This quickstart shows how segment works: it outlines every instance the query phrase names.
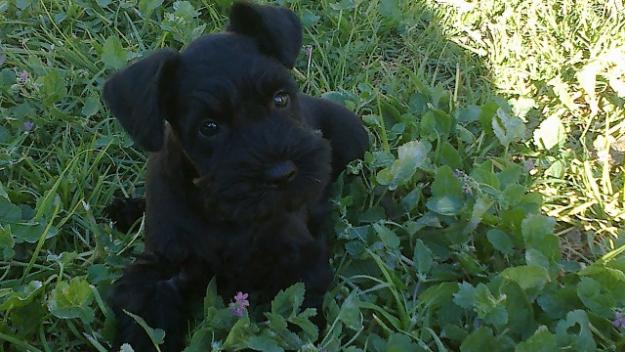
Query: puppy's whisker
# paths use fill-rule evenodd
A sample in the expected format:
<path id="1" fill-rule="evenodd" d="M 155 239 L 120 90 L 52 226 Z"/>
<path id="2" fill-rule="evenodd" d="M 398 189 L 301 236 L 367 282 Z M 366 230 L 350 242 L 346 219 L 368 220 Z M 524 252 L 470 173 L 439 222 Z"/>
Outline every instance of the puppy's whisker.
<path id="1" fill-rule="evenodd" d="M 210 176 L 208 175 L 203 175 L 192 179 L 192 183 L 196 186 L 199 186 L 204 183 L 209 181 L 210 180 Z"/>
<path id="2" fill-rule="evenodd" d="M 304 175 L 305 178 L 310 180 L 316 183 L 320 183 L 322 182 L 321 179 L 308 175 Z"/>

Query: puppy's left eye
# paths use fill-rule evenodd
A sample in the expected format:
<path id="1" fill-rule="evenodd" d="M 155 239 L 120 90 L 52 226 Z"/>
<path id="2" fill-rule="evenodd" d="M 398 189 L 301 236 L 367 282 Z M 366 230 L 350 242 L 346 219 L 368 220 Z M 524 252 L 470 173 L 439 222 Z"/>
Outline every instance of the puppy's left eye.
<path id="1" fill-rule="evenodd" d="M 204 137 L 208 138 L 212 137 L 218 133 L 219 131 L 219 126 L 216 121 L 209 119 L 205 121 L 204 121 L 200 127 L 199 128 L 199 134 Z"/>
<path id="2" fill-rule="evenodd" d="M 287 107 L 289 103 L 290 99 L 290 97 L 288 93 L 284 91 L 278 91 L 273 97 L 273 102 L 274 106 L 281 109 Z"/>

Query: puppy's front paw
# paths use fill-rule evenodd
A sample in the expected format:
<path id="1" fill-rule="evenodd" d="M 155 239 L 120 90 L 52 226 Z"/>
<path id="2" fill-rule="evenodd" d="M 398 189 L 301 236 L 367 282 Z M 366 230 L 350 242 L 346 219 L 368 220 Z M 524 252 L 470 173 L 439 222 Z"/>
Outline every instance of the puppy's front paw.
<path id="1" fill-rule="evenodd" d="M 144 328 L 131 316 L 126 311 L 143 318 L 150 327 L 162 329 L 166 332 L 164 344 L 159 347 L 161 352 L 176 352 L 182 349 L 186 316 L 184 309 L 184 300 L 181 290 L 178 286 L 178 274 L 171 275 L 163 270 L 164 263 L 143 258 L 136 263 L 128 267 L 123 276 L 116 284 L 111 301 L 111 305 L 118 321 L 118 334 L 113 345 L 113 350 L 117 352 L 124 343 L 130 344 L 135 351 L 157 351 Z"/>
<path id="2" fill-rule="evenodd" d="M 125 198 L 117 197 L 105 208 L 104 212 L 105 216 L 109 218 L 114 224 L 115 228 L 121 232 L 127 232 L 136 222 L 136 221 L 142 217 L 145 210 L 145 199 L 141 198 Z"/>

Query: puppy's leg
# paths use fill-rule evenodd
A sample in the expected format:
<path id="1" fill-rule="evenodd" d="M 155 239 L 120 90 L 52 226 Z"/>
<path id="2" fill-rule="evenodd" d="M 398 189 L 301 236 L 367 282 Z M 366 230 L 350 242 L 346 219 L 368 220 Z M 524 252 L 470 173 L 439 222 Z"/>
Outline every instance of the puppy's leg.
<path id="1" fill-rule="evenodd" d="M 303 270 L 302 281 L 304 282 L 306 289 L 305 299 L 303 303 L 303 307 L 308 308 L 316 308 L 317 314 L 312 320 L 320 329 L 324 329 L 326 323 L 322 308 L 324 297 L 332 281 L 333 273 L 329 261 L 327 246 L 324 240 L 316 243 L 314 247 L 309 250 L 305 255 L 307 259 Z"/>
<path id="2" fill-rule="evenodd" d="M 145 199 L 141 198 L 126 198 L 116 197 L 104 210 L 105 215 L 111 220 L 113 221 L 115 228 L 124 233 L 128 231 L 143 214 L 145 210 Z"/>
<path id="3" fill-rule="evenodd" d="M 186 323 L 186 315 L 184 309 L 184 291 L 182 273 L 178 273 L 172 270 L 173 265 L 153 255 L 146 255 L 127 267 L 122 278 L 117 282 L 112 295 L 111 303 L 118 321 L 118 335 L 113 345 L 113 351 L 118 351 L 122 344 L 129 343 L 135 351 L 155 351 L 153 344 L 144 329 L 130 316 L 123 311 L 125 310 L 143 318 L 150 327 L 163 329 L 166 333 L 164 345 L 159 348 L 163 352 L 176 352 L 181 350 L 183 342 Z"/>

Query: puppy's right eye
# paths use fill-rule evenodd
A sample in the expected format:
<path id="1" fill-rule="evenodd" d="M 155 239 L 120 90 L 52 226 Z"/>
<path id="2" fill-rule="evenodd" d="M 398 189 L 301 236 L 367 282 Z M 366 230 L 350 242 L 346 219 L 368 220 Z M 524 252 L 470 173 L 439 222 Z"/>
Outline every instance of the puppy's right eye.
<path id="1" fill-rule="evenodd" d="M 204 137 L 211 137 L 215 135 L 219 132 L 219 125 L 213 120 L 208 120 L 204 121 L 200 127 L 199 130 L 200 135 Z"/>
<path id="2" fill-rule="evenodd" d="M 273 100 L 274 106 L 280 109 L 286 108 L 288 106 L 289 102 L 289 98 L 290 98 L 288 93 L 284 91 L 279 91 L 274 95 Z"/>

